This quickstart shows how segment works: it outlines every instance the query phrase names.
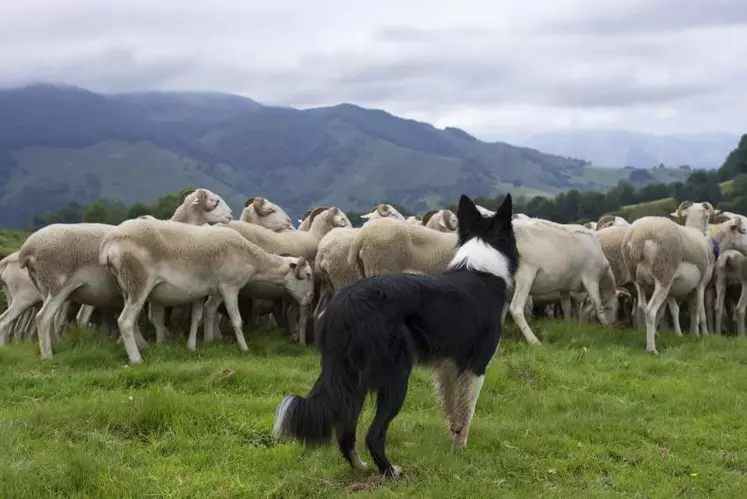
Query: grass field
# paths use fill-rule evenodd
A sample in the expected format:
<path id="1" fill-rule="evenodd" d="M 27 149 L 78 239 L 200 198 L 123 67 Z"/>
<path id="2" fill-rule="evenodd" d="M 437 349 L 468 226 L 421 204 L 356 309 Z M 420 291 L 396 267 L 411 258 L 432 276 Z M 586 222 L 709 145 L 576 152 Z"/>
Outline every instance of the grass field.
<path id="1" fill-rule="evenodd" d="M 240 353 L 232 343 L 199 346 L 198 353 L 188 353 L 182 341 L 148 348 L 143 366 L 128 366 L 122 347 L 99 337 L 97 331 L 72 329 L 58 347 L 54 360 L 41 362 L 36 344 L 14 344 L 0 349 L 0 497 L 343 497 L 353 492 L 362 497 L 741 497 L 747 489 L 747 341 L 729 337 L 677 338 L 665 332 L 659 337 L 660 357 L 646 355 L 642 333 L 539 321 L 534 329 L 545 344 L 533 348 L 516 339 L 516 332 L 510 329 L 489 369 L 465 451 L 451 453 L 449 436 L 431 391 L 428 373 L 419 368 L 411 378 L 409 395 L 400 414 L 389 429 L 388 456 L 406 472 L 399 482 L 384 481 L 377 474 L 352 471 L 334 446 L 319 450 L 305 450 L 295 443 L 276 443 L 270 433 L 276 405 L 287 392 L 306 393 L 319 373 L 316 351 L 292 344 L 273 331 L 252 336 L 249 353 Z M 359 427 L 359 451 L 370 462 L 361 440 L 372 419 L 372 403 L 369 399 Z"/>

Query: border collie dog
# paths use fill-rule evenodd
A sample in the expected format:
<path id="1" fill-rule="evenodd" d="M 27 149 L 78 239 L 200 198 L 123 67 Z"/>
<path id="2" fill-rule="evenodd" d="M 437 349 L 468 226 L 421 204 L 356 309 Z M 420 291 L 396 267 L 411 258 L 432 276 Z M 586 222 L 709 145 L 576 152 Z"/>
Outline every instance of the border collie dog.
<path id="1" fill-rule="evenodd" d="M 458 449 L 466 445 L 469 428 L 488 365 L 497 349 L 500 340 L 502 310 L 518 264 L 518 253 L 512 223 L 512 200 L 509 193 L 494 216 L 484 217 L 470 198 L 462 194 L 458 208 L 458 241 L 454 257 L 443 273 L 438 275 L 395 274 L 363 278 L 341 290 L 329 303 L 319 322 L 317 345 L 321 353 L 321 374 L 305 398 L 298 395 L 287 395 L 277 407 L 273 432 L 278 438 L 295 438 L 309 447 L 329 443 L 334 429 L 341 453 L 353 468 L 364 469 L 368 466 L 358 456 L 355 445 L 357 423 L 366 396 L 375 391 L 377 395 L 376 414 L 364 440 L 381 474 L 398 477 L 401 470 L 390 463 L 385 453 L 387 427 L 400 411 L 407 393 L 410 373 L 417 362 L 433 367 L 434 384 L 450 427 L 453 448 Z"/>

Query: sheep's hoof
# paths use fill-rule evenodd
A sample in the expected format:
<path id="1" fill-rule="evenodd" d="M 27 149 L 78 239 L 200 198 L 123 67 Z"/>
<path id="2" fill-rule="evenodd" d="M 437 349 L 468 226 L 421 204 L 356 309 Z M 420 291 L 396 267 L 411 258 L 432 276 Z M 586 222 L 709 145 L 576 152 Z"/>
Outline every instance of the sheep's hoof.
<path id="1" fill-rule="evenodd" d="M 650 355 L 658 356 L 659 354 L 657 350 L 655 349 L 651 350 L 647 349 L 647 353 L 652 354 Z"/>

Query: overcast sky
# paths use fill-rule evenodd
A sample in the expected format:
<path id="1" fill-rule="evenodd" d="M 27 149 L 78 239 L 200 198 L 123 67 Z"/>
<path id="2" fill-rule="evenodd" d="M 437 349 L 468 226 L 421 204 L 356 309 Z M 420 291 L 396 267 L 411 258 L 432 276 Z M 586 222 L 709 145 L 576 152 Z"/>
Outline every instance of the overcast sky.
<path id="1" fill-rule="evenodd" d="M 716 131 L 745 132 L 747 124 L 747 0 L 490 0 L 381 0 L 364 2 L 353 0 L 126 0 L 8 0 L 0 2 L 0 86 L 10 86 L 39 81 L 66 83 L 104 92 L 150 90 L 207 90 L 239 93 L 264 103 L 310 107 L 350 102 L 445 126 L 458 126 L 484 139 L 556 128 L 617 128 L 658 133 Z"/>

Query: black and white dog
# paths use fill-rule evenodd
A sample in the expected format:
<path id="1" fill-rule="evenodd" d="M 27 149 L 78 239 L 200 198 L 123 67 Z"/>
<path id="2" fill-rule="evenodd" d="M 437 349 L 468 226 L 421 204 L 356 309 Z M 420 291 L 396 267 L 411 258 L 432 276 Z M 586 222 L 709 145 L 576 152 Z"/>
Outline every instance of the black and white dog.
<path id="1" fill-rule="evenodd" d="M 434 381 L 449 424 L 454 448 L 464 448 L 486 369 L 498 346 L 501 333 L 501 312 L 518 265 L 518 254 L 512 222 L 512 200 L 509 193 L 493 217 L 484 217 L 470 198 L 462 194 L 458 208 L 458 240 L 455 255 L 445 271 L 439 275 L 394 274 L 364 278 L 341 290 L 330 302 L 319 322 L 318 347 L 321 353 L 321 374 L 307 396 L 288 395 L 277 407 L 273 431 L 279 438 L 295 438 L 310 446 L 328 443 L 335 429 L 341 453 L 355 469 L 367 468 L 355 449 L 356 427 L 365 398 L 371 392 L 377 392 L 376 414 L 366 436 L 366 444 L 381 473 L 397 477 L 401 471 L 385 455 L 386 430 L 402 407 L 408 388 L 408 379 L 415 362 L 434 367 Z"/>

